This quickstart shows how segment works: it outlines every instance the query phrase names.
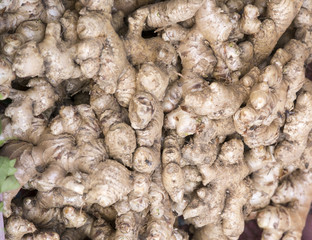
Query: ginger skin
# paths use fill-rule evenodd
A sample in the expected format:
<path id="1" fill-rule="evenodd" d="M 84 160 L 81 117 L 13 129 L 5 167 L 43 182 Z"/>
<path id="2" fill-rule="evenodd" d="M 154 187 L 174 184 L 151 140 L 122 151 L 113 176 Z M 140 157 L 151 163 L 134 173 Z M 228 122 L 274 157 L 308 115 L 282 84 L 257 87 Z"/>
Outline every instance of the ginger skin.
<path id="1" fill-rule="evenodd" d="M 243 155 L 243 142 L 237 139 L 233 139 L 223 144 L 220 155 L 213 165 L 210 164 L 202 165 L 200 169 L 203 179 L 203 184 L 207 187 L 203 187 L 197 190 L 197 194 L 191 201 L 184 211 L 183 216 L 197 227 L 201 227 L 208 228 L 214 226 L 216 227 L 221 226 L 224 235 L 230 238 L 237 239 L 242 232 L 244 224 L 244 217 L 241 209 L 248 201 L 250 193 L 250 188 L 247 183 L 243 179 L 247 176 L 249 171 L 247 166 L 244 162 Z M 218 183 L 230 177 L 231 175 L 231 181 L 226 185 L 219 185 Z M 234 174 L 230 172 L 239 170 L 240 174 L 235 174 L 235 179 L 233 179 Z M 229 171 L 224 171 L 225 167 Z M 230 199 L 225 199 L 227 195 Z M 239 204 L 240 208 L 236 208 Z M 220 168 L 221 164 L 223 168 Z M 215 199 L 209 199 L 213 197 Z M 243 198 L 240 196 L 246 196 Z"/>
<path id="2" fill-rule="evenodd" d="M 126 0 L 21 0 L 17 1 L 1 0 L 0 5 L 0 98 L 0 155 L 16 160 L 14 176 L 21 186 L 17 189 L 3 193 L 4 221 L 8 239 L 40 240 L 45 239 L 146 240 L 187 240 L 192 237 L 199 240 L 214 239 L 235 240 L 240 238 L 246 220 L 257 219 L 259 226 L 263 228 L 263 239 L 300 238 L 311 199 L 309 187 L 311 180 L 312 132 L 312 83 L 305 78 L 305 70 L 312 60 L 312 0 Z M 184 231 L 184 224 L 188 225 L 189 231 Z"/>
<path id="3" fill-rule="evenodd" d="M 184 175 L 183 171 L 181 167 L 181 152 L 179 144 L 177 138 L 179 137 L 174 133 L 172 131 L 171 135 L 166 136 L 164 144 L 164 149 L 162 155 L 163 172 L 162 173 L 162 180 L 164 187 L 173 201 L 179 203 L 183 200 L 184 190 Z"/>
<path id="4" fill-rule="evenodd" d="M 263 239 L 280 239 L 285 232 L 284 238 L 301 239 L 301 234 L 305 224 L 305 220 L 309 211 L 312 198 L 310 187 L 306 187 L 311 183 L 311 170 L 304 172 L 297 170 L 291 174 L 288 178 L 284 179 L 281 185 L 277 189 L 274 195 L 271 200 L 277 205 L 273 206 L 268 206 L 258 214 L 257 222 L 260 227 L 264 229 L 263 235 Z M 288 203 L 287 207 L 282 205 Z"/>

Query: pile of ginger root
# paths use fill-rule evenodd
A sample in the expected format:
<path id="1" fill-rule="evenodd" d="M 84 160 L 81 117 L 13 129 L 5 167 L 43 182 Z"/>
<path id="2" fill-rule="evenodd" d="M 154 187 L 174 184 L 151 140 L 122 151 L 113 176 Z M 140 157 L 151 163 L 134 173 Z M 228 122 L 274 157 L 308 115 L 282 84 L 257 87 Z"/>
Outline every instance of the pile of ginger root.
<path id="1" fill-rule="evenodd" d="M 312 0 L 169 0 L 165 1 L 145 0 L 1 0 L 0 5 L 0 61 L 1 131 L 0 140 L 7 140 L 0 150 L 0 155 L 15 159 L 16 176 L 21 188 L 3 193 L 6 240 L 58 240 L 100 239 L 115 240 L 229 240 L 239 239 L 246 221 L 255 219 L 262 230 L 262 240 L 300 240 L 312 199 L 312 84 L 305 76 L 306 67 L 312 60 Z"/>

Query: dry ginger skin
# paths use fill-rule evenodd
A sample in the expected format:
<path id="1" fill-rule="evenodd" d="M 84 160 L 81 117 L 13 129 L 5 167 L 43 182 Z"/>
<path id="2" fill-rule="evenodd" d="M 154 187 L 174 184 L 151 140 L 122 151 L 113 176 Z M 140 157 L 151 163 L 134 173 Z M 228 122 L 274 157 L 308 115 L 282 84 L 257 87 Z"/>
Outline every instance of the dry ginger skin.
<path id="1" fill-rule="evenodd" d="M 0 148 L 0 155 L 15 159 L 16 177 L 22 189 L 32 192 L 31 196 L 15 198 L 20 189 L 3 193 L 6 239 L 54 239 L 165 240 L 188 240 L 191 233 L 182 229 L 181 221 L 188 225 L 195 240 L 217 239 L 237 240 L 244 230 L 244 221 L 255 218 L 263 231 L 263 239 L 300 238 L 312 198 L 308 186 L 311 182 L 312 150 L 312 84 L 305 76 L 305 68 L 312 60 L 312 5 L 310 0 L 169 0 L 165 1 L 75 0 L 27 0 L 13 1 L 3 0 L 0 4 L 0 95 L 4 108 L 0 113 L 1 129 L 0 140 L 10 140 Z"/>

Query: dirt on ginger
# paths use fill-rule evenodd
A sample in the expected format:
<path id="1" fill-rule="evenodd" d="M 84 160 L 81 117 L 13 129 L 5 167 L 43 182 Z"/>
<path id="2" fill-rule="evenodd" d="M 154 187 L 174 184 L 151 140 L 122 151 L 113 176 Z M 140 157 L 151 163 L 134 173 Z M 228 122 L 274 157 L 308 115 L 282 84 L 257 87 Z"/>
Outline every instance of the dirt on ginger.
<path id="1" fill-rule="evenodd" d="M 14 175 L 20 185 L 19 189 L 3 193 L 3 213 L 7 240 L 78 239 L 138 240 L 230 240 L 239 239 L 247 220 L 255 219 L 263 230 L 262 239 L 300 239 L 312 198 L 311 184 L 312 154 L 312 82 L 305 77 L 306 68 L 312 61 L 312 5 L 310 0 L 169 0 L 165 1 L 147 0 L 134 1 L 108 0 L 24 0 L 16 1 L 2 0 L 0 4 L 0 72 L 1 124 L 0 141 L 5 143 L 0 149 L 0 156 L 16 159 Z"/>

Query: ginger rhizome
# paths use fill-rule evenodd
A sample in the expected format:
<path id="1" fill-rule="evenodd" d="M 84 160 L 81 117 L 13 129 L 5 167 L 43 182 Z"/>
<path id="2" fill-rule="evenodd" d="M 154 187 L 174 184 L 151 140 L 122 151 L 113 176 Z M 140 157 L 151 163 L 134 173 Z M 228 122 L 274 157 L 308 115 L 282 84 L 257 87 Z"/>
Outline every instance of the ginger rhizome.
<path id="1" fill-rule="evenodd" d="M 311 182 L 311 170 L 307 171 L 296 170 L 286 178 L 285 178 L 277 189 L 272 199 L 274 206 L 268 206 L 259 212 L 257 220 L 260 227 L 264 229 L 263 235 L 263 239 L 280 239 L 284 234 L 284 238 L 301 239 L 302 231 L 305 225 L 305 220 L 310 208 L 310 204 L 312 199 L 311 190 L 308 186 Z"/>
<path id="2" fill-rule="evenodd" d="M 109 239 L 188 240 L 192 233 L 194 239 L 237 239 L 244 230 L 244 220 L 256 219 L 263 232 L 263 239 L 300 238 L 311 200 L 308 186 L 311 182 L 312 130 L 312 84 L 305 76 L 306 66 L 312 62 L 312 5 L 310 0 L 170 0 L 164 1 L 144 0 L 97 0 L 51 0 L 13 1 L 3 0 L 0 4 L 0 98 L 4 101 L 0 110 L 1 131 L 0 140 L 9 140 L 0 148 L 0 154 L 16 160 L 16 177 L 23 191 L 16 190 L 3 193 L 4 215 L 8 239 Z M 182 224 L 188 225 L 189 231 L 185 231 Z"/>

